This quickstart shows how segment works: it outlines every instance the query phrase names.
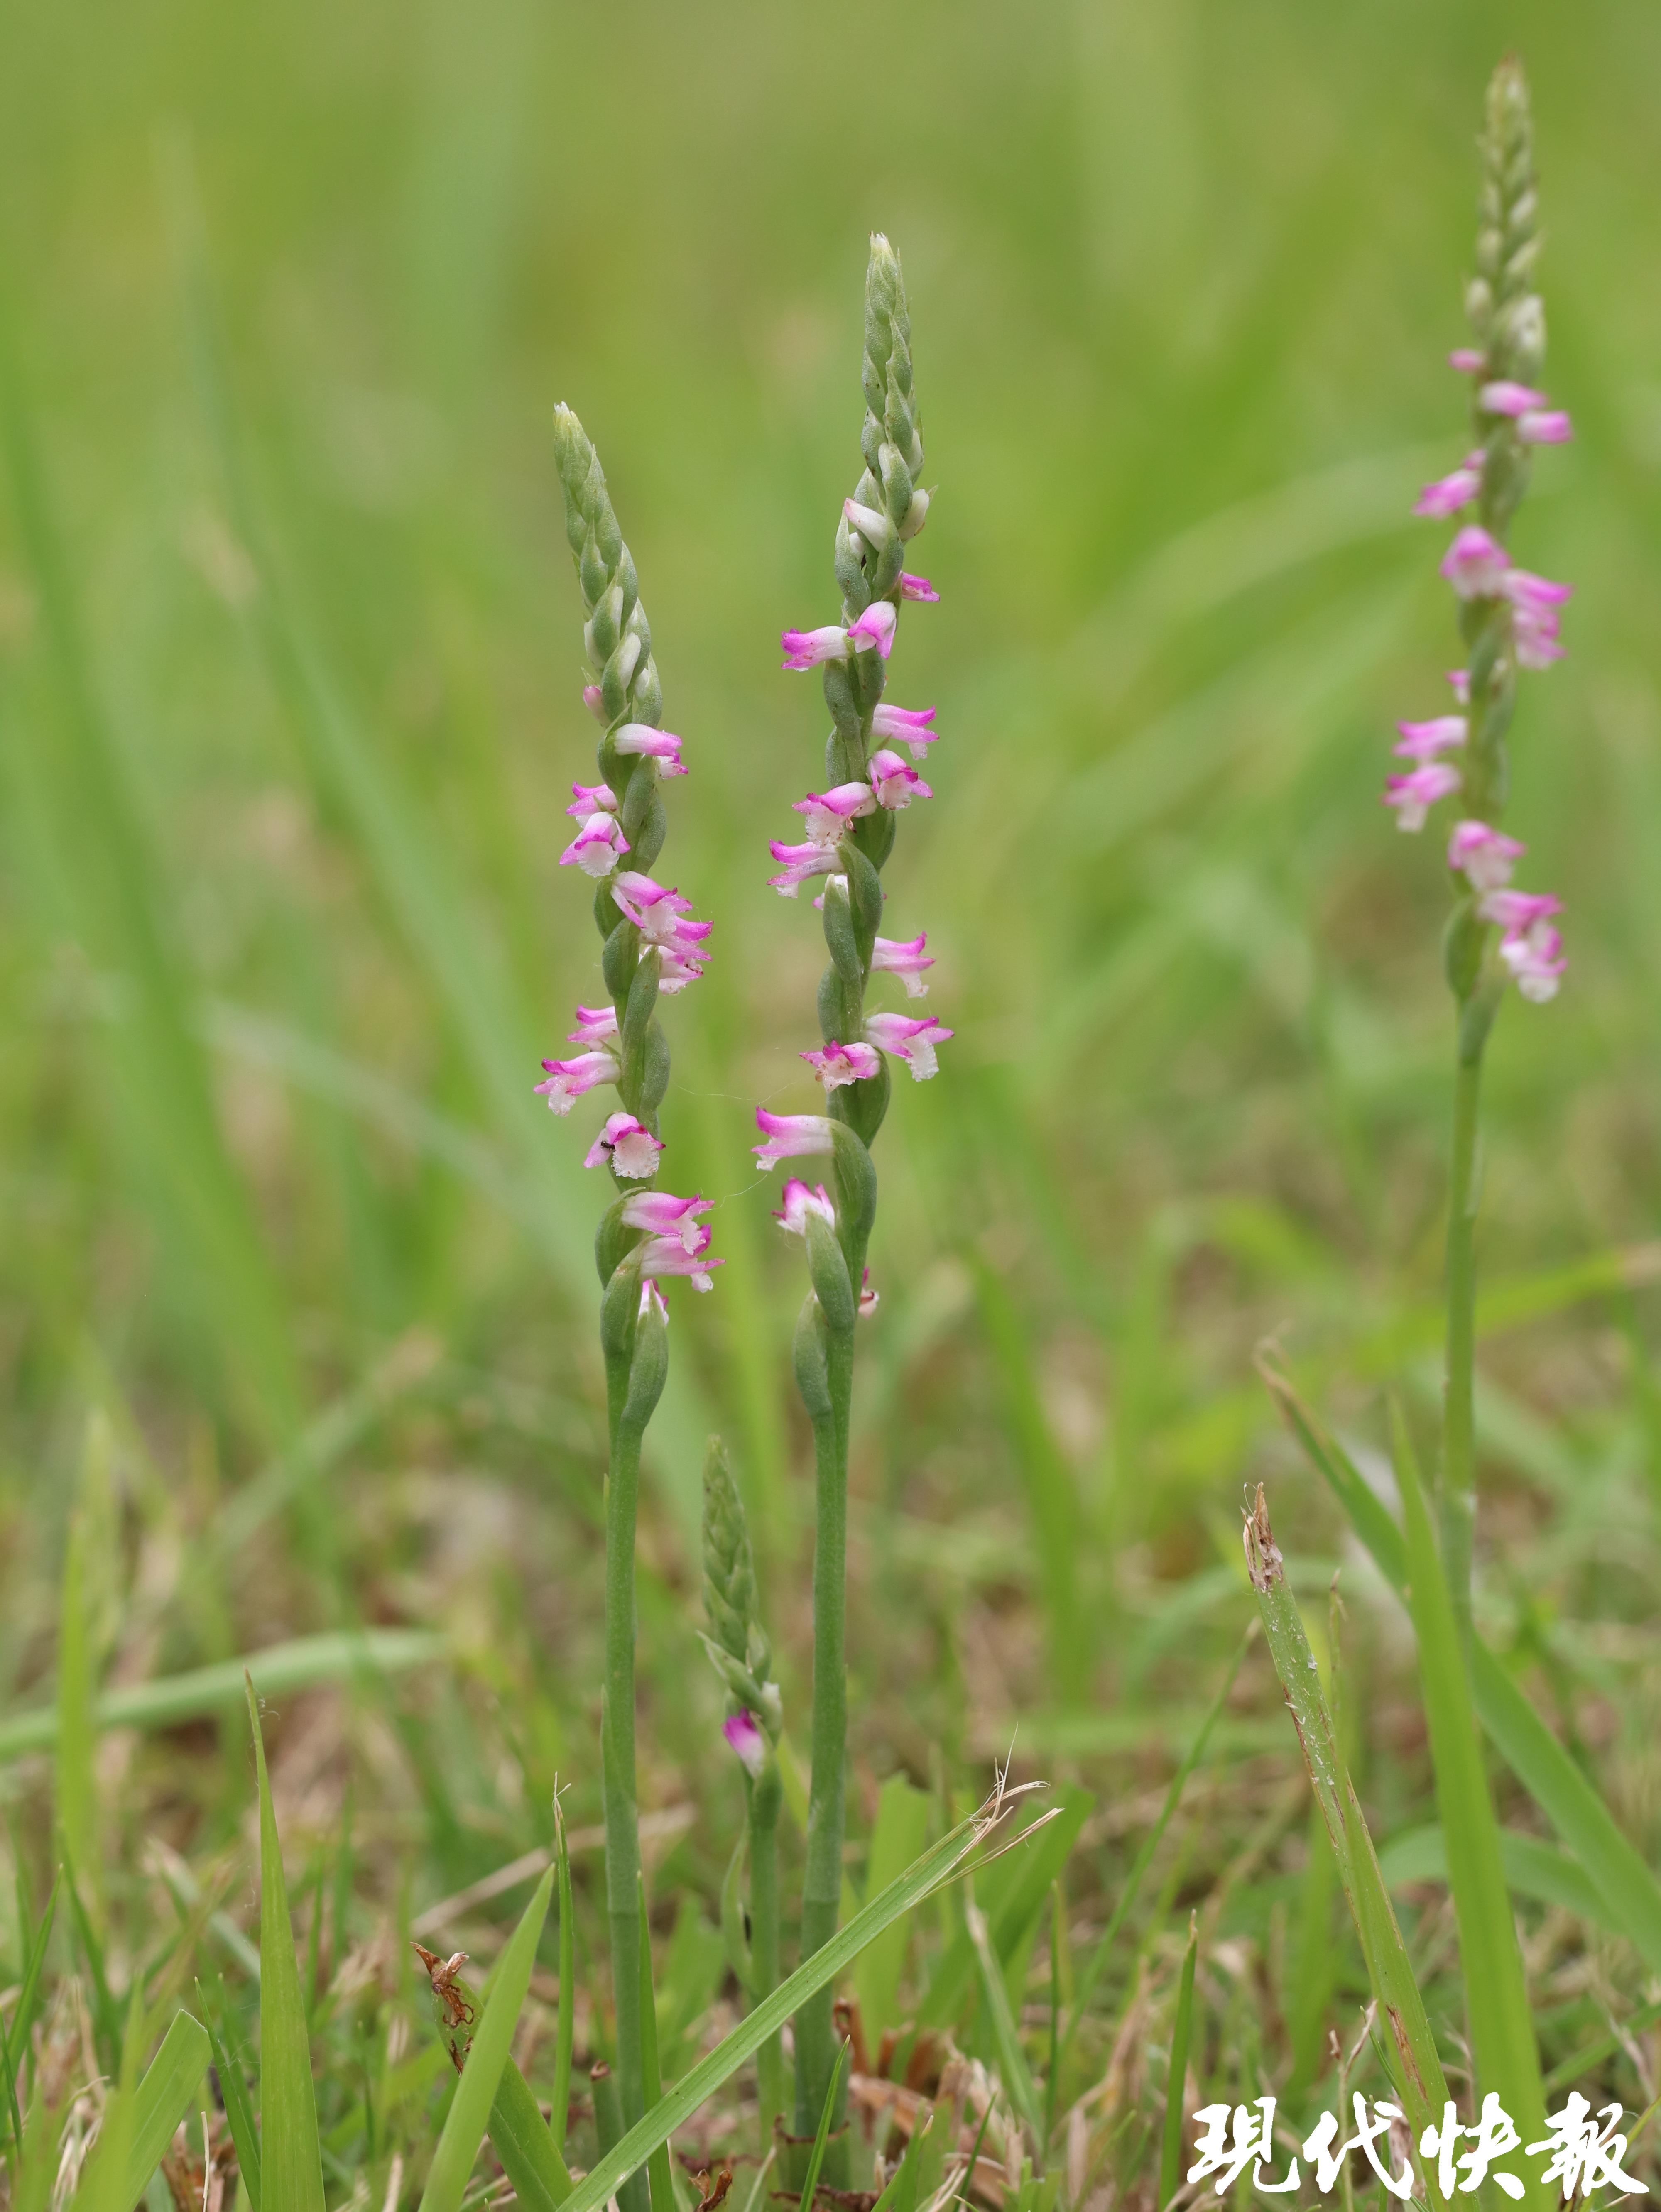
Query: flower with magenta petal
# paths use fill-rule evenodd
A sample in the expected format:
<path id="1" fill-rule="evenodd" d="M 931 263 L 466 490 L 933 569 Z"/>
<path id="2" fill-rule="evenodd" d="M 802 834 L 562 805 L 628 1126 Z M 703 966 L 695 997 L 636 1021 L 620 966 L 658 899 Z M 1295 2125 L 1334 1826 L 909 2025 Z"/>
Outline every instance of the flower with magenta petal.
<path id="1" fill-rule="evenodd" d="M 765 1765 L 767 1753 L 766 1740 L 754 1717 L 747 1708 L 740 1708 L 738 1711 L 727 1717 L 722 1725 L 722 1735 L 752 1780 L 759 1778 Z"/>
<path id="2" fill-rule="evenodd" d="M 654 1175 L 664 1144 L 633 1115 L 619 1111 L 609 1116 L 582 1163 L 588 1168 L 609 1165 L 616 1176 L 629 1180 L 644 1179 Z"/>
<path id="3" fill-rule="evenodd" d="M 1390 776 L 1382 802 L 1397 811 L 1397 827 L 1404 832 L 1417 832 L 1423 828 L 1430 806 L 1459 789 L 1462 781 L 1459 771 L 1445 763 L 1433 760 L 1404 775 Z"/>
<path id="4" fill-rule="evenodd" d="M 804 799 L 794 803 L 793 810 L 804 816 L 810 842 L 817 846 L 834 847 L 849 820 L 873 812 L 876 802 L 869 787 L 862 781 L 855 781 L 842 784 L 824 793 L 809 793 Z M 775 848 L 776 858 L 782 856 Z"/>
<path id="5" fill-rule="evenodd" d="M 782 665 L 786 670 L 804 671 L 824 662 L 846 659 L 849 649 L 849 631 L 841 625 L 828 625 L 809 631 L 786 629 L 781 634 L 781 647 L 785 657 Z"/>
<path id="6" fill-rule="evenodd" d="M 1523 444 L 1531 446 L 1567 443 L 1573 438 L 1573 422 L 1567 410 L 1548 409 L 1526 412 L 1518 418 L 1515 426 L 1517 437 Z"/>
<path id="7" fill-rule="evenodd" d="M 891 653 L 897 622 L 897 611 L 890 601 L 880 599 L 873 601 L 847 630 L 849 646 L 855 651 L 875 650 L 885 661 Z"/>
<path id="8" fill-rule="evenodd" d="M 1447 853 L 1449 869 L 1463 872 L 1472 888 L 1482 892 L 1495 892 L 1509 882 L 1513 863 L 1526 852 L 1526 845 L 1480 820 L 1463 820 L 1456 825 L 1451 836 Z"/>
<path id="9" fill-rule="evenodd" d="M 879 936 L 874 939 L 871 964 L 872 973 L 890 973 L 902 977 L 908 996 L 919 999 L 927 995 L 928 986 L 922 980 L 923 971 L 935 964 L 933 957 L 926 955 L 926 933 L 922 933 L 914 939 L 907 941 L 890 940 Z"/>
<path id="10" fill-rule="evenodd" d="M 1484 919 L 1500 926 L 1507 937 L 1520 936 L 1562 911 L 1561 897 L 1550 893 L 1529 893 L 1508 888 L 1499 888 L 1488 892 L 1481 901 L 1479 910 Z"/>
<path id="11" fill-rule="evenodd" d="M 769 842 L 770 856 L 780 864 L 780 872 L 766 879 L 782 896 L 795 897 L 800 884 L 818 876 L 835 873 L 838 865 L 836 847 L 812 841 L 793 846 L 776 840 Z"/>
<path id="12" fill-rule="evenodd" d="M 756 1115 L 757 1126 L 763 1134 L 764 1142 L 753 1147 L 760 1169 L 769 1170 L 783 1158 L 824 1153 L 832 1151 L 834 1122 L 824 1115 L 776 1115 L 758 1106 Z"/>
<path id="13" fill-rule="evenodd" d="M 616 814 L 602 811 L 589 814 L 575 838 L 559 855 L 560 866 L 575 864 L 585 873 L 598 879 L 611 874 L 620 857 L 630 849 Z"/>
<path id="14" fill-rule="evenodd" d="M 687 921 L 691 902 L 673 888 L 662 886 L 639 872 L 625 871 L 618 875 L 611 889 L 614 901 L 625 917 L 639 928 L 643 944 L 678 953 L 694 964 L 708 958 L 701 951 L 702 941 L 711 933 L 712 923 Z"/>
<path id="15" fill-rule="evenodd" d="M 1555 997 L 1567 964 L 1560 933 L 1549 921 L 1540 921 L 1518 934 L 1506 936 L 1500 944 L 1500 957 L 1512 973 L 1523 996 L 1534 1003 L 1543 1003 Z"/>
<path id="16" fill-rule="evenodd" d="M 601 1084 L 618 1082 L 620 1066 L 614 1050 L 605 1048 L 588 1052 L 565 1061 L 545 1059 L 542 1065 L 546 1073 L 544 1081 L 532 1087 L 536 1094 L 545 1096 L 551 1111 L 562 1117 L 569 1114 L 574 1099 Z"/>
<path id="17" fill-rule="evenodd" d="M 1477 404 L 1480 410 L 1489 415 L 1514 418 L 1544 409 L 1548 404 L 1547 395 L 1512 380 L 1500 380 L 1483 385 L 1478 391 Z"/>
<path id="18" fill-rule="evenodd" d="M 1418 517 L 1445 518 L 1456 514 L 1475 498 L 1481 488 L 1483 454 L 1479 449 L 1448 475 L 1425 485 L 1411 512 Z"/>
<path id="19" fill-rule="evenodd" d="M 1462 715 L 1443 715 L 1422 722 L 1398 721 L 1400 740 L 1391 750 L 1398 757 L 1421 761 L 1433 760 L 1440 752 L 1466 744 L 1468 732 L 1467 718 Z"/>
<path id="20" fill-rule="evenodd" d="M 878 704 L 872 715 L 872 734 L 886 741 L 906 744 L 916 762 L 924 760 L 928 747 L 937 740 L 933 726 L 936 708 L 911 711 L 882 702 Z"/>
<path id="21" fill-rule="evenodd" d="M 1470 524 L 1459 531 L 1440 565 L 1440 572 L 1462 599 L 1496 597 L 1501 591 L 1509 563 L 1504 549 L 1484 528 Z"/>
<path id="22" fill-rule="evenodd" d="M 909 601 L 933 604 L 939 603 L 940 594 L 928 577 L 903 571 L 898 580 L 903 598 Z"/>
<path id="23" fill-rule="evenodd" d="M 706 1249 L 710 1231 L 699 1224 L 698 1216 L 711 1210 L 714 1202 L 697 1195 L 684 1199 L 663 1191 L 652 1190 L 632 1194 L 623 1203 L 620 1218 L 624 1224 L 646 1231 L 654 1237 L 678 1238 L 690 1254 Z"/>
<path id="24" fill-rule="evenodd" d="M 596 812 L 616 813 L 618 807 L 617 797 L 604 781 L 591 787 L 575 782 L 571 786 L 574 801 L 564 811 L 570 816 L 584 821 Z"/>
<path id="25" fill-rule="evenodd" d="M 808 1063 L 827 1092 L 844 1085 L 874 1077 L 879 1073 L 879 1066 L 877 1052 L 868 1044 L 858 1042 L 844 1045 L 833 1039 L 818 1049 L 803 1052 L 800 1056 Z"/>
<path id="26" fill-rule="evenodd" d="M 652 757 L 659 763 L 660 775 L 666 776 L 687 774 L 681 758 L 682 738 L 672 733 L 642 723 L 626 723 L 612 733 L 611 742 L 619 755 Z"/>
<path id="27" fill-rule="evenodd" d="M 700 1224 L 694 1242 L 690 1247 L 678 1237 L 653 1237 L 639 1248 L 639 1265 L 642 1279 L 689 1278 L 695 1291 L 703 1294 L 713 1287 L 709 1271 L 725 1262 L 718 1257 L 710 1257 L 708 1249 L 711 1234 L 707 1225 Z"/>
<path id="28" fill-rule="evenodd" d="M 1457 348 L 1448 355 L 1448 365 L 1461 373 L 1481 374 L 1486 365 L 1486 355 L 1482 349 L 1472 348 Z"/>
<path id="29" fill-rule="evenodd" d="M 871 1285 L 870 1271 L 867 1266 L 863 1269 L 861 1285 L 857 1306 L 857 1316 L 868 1317 L 873 1315 L 879 1303 L 880 1293 Z"/>
<path id="30" fill-rule="evenodd" d="M 952 1038 L 953 1032 L 929 1018 L 912 1018 L 895 1013 L 881 1012 L 867 1015 L 865 1026 L 867 1039 L 885 1051 L 905 1061 L 914 1079 L 926 1080 L 938 1073 L 937 1044 Z"/>
<path id="31" fill-rule="evenodd" d="M 933 797 L 932 788 L 923 781 L 917 771 L 894 751 L 885 748 L 873 755 L 869 763 L 872 791 L 878 805 L 887 811 L 897 811 L 907 807 L 913 799 Z"/>
<path id="32" fill-rule="evenodd" d="M 602 1007 L 592 1008 L 580 1005 L 575 1008 L 578 1027 L 567 1034 L 567 1041 L 587 1046 L 598 1045 L 616 1038 L 618 1034 L 618 1024 L 615 1008 L 609 1004 Z"/>
<path id="33" fill-rule="evenodd" d="M 802 1180 L 794 1176 L 786 1180 L 782 1194 L 782 1206 L 775 1211 L 774 1217 L 786 1232 L 805 1237 L 808 1214 L 818 1214 L 832 1231 L 836 1225 L 835 1207 L 824 1185 L 810 1186 Z"/>

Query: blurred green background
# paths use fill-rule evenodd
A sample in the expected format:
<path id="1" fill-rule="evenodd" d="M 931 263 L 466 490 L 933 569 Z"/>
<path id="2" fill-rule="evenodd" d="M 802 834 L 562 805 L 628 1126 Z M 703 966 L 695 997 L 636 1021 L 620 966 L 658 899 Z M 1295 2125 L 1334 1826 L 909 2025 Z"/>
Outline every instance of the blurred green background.
<path id="1" fill-rule="evenodd" d="M 1656 1777 L 1656 975 L 1661 956 L 1661 17 L 1641 5 L 470 6 L 154 3 L 12 13 L 1 110 L 8 489 L 0 495 L 0 1694 L 45 1694 L 64 1517 L 89 1407 L 120 1439 L 113 1662 L 131 1676 L 355 1620 L 438 1624 L 465 1656 L 434 1765 L 463 1811 L 431 1886 L 544 1832 L 552 1767 L 591 1765 L 601 1471 L 591 1227 L 604 1195 L 579 1164 L 597 1109 L 557 1124 L 530 1096 L 539 1056 L 599 988 L 585 888 L 555 865 L 592 728 L 550 409 L 577 408 L 606 464 L 691 773 L 660 871 L 716 923 L 709 980 L 673 1004 L 674 1187 L 715 1199 L 714 1295 L 673 1297 L 674 1387 L 643 1534 L 648 1803 L 672 1798 L 708 1758 L 717 1692 L 694 1644 L 697 1469 L 704 1431 L 730 1437 L 762 1538 L 797 1712 L 805 1696 L 806 1439 L 788 1381 L 800 1273 L 747 1152 L 753 1106 L 806 1107 L 817 919 L 766 890 L 766 841 L 819 774 L 824 711 L 776 636 L 833 615 L 837 503 L 857 476 L 859 307 L 867 231 L 885 229 L 904 260 L 942 599 L 907 614 L 892 696 L 939 708 L 936 797 L 907 814 L 888 878 L 891 933 L 926 929 L 954 1037 L 929 1085 L 897 1088 L 855 1449 L 855 1756 L 866 1781 L 1000 1748 L 1025 1712 L 1025 1752 L 1051 1769 L 1152 1746 L 1208 1698 L 1238 1629 L 1241 1484 L 1277 1474 L 1276 1529 L 1323 1584 L 1338 1539 L 1278 1438 L 1250 1353 L 1267 1331 L 1357 1437 L 1388 1375 L 1429 1423 L 1450 1054 L 1435 836 L 1397 837 L 1378 799 L 1396 716 L 1439 712 L 1456 653 L 1436 526 L 1411 499 L 1464 445 L 1463 386 L 1443 365 L 1461 334 L 1487 76 L 1511 44 L 1532 76 L 1555 393 L 1577 441 L 1542 458 L 1513 550 L 1574 586 L 1569 659 L 1524 687 L 1510 823 L 1560 890 L 1573 968 L 1555 1006 L 1506 1007 L 1494 1050 L 1482 1257 L 1509 1291 L 1485 1346 L 1483 1607 L 1519 1665 L 1543 1656 L 1561 1711 L 1585 1695 L 1622 1816 L 1652 1829 Z M 158 1824 L 183 1845 L 237 1819 L 209 1747 L 180 1737 L 122 1800 L 129 1836 Z"/>

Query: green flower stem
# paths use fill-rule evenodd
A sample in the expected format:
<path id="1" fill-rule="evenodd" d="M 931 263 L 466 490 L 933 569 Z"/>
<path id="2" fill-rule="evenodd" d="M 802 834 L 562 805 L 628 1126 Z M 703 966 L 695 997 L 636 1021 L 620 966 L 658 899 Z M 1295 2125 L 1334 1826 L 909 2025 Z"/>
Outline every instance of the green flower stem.
<path id="1" fill-rule="evenodd" d="M 1468 1658 L 1471 1635 L 1471 1580 L 1475 1511 L 1474 1416 L 1475 1349 L 1475 1230 L 1480 1192 L 1478 1145 L 1480 1093 L 1486 1028 L 1468 1054 L 1465 1047 L 1468 1022 L 1462 1006 L 1461 1047 L 1457 1067 L 1447 1236 L 1446 1283 L 1447 1308 L 1442 1491 L 1440 1506 L 1443 1559 L 1457 1626 Z"/>
<path id="2" fill-rule="evenodd" d="M 748 1820 L 751 1979 L 751 2002 L 759 2005 L 778 1985 L 782 1977 L 781 1961 L 777 1829 L 782 1800 L 782 1784 L 776 1758 L 770 1757 L 749 1792 Z M 772 2144 L 776 2123 L 783 2117 L 785 2107 L 785 2069 L 782 2037 L 776 2033 L 765 2039 L 757 2054 L 760 2149 L 764 2159 Z"/>

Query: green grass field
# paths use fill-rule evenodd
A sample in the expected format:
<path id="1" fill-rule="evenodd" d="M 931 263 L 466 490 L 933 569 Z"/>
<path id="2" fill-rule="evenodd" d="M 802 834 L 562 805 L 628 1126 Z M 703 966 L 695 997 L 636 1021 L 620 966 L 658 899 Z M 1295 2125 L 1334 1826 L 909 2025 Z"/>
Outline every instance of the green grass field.
<path id="1" fill-rule="evenodd" d="M 943 595 L 908 621 L 893 696 L 939 704 L 932 805 L 908 816 L 888 879 L 896 933 L 925 929 L 953 1038 L 937 1082 L 895 1087 L 857 1391 L 850 1601 L 850 1901 L 984 1793 L 995 1759 L 1059 1785 L 1062 1883 L 1010 1911 L 999 1980 L 963 1935 L 966 1892 L 942 1890 L 856 1984 L 874 2062 L 883 2027 L 937 2010 L 1017 2107 L 1026 2065 L 1056 2125 L 1050 2179 L 1068 2205 L 1153 2212 L 1190 1911 L 1198 1913 L 1189 2106 L 1277 2089 L 1295 2118 L 1337 2096 L 1328 2029 L 1355 2041 L 1367 1981 L 1263 1644 L 1249 1653 L 1088 2000 L 1073 2006 L 1140 1850 L 1252 1613 L 1239 1509 L 1262 1480 L 1454 2094 L 1470 2084 L 1459 1962 L 1413 1635 L 1253 1369 L 1266 1337 L 1370 1480 L 1389 1489 L 1387 1393 L 1433 1467 L 1439 1400 L 1449 1000 L 1439 969 L 1445 882 L 1433 836 L 1398 838 L 1378 800 L 1396 717 L 1439 712 L 1457 643 L 1436 570 L 1442 527 L 1408 511 L 1457 457 L 1482 87 L 1513 46 L 1530 73 L 1540 152 L 1551 382 L 1576 441 L 1541 458 L 1513 544 L 1523 561 L 1567 578 L 1569 657 L 1521 702 L 1508 822 L 1563 900 L 1571 964 L 1561 996 L 1505 1008 L 1489 1054 L 1482 1240 L 1477 1622 L 1648 1868 L 1661 1863 L 1661 22 L 1637 1 L 581 10 L 503 1 L 12 12 L 0 78 L 0 2015 L 67 1845 L 78 1903 L 51 1936 L 30 2080 L 86 2131 L 119 2068 L 130 1999 L 207 2011 L 259 2098 L 258 1844 L 239 1660 L 273 1644 L 264 1730 L 295 1918 L 330 2203 L 415 2207 L 455 2080 L 435 2038 L 410 1934 L 482 1969 L 507 1942 L 552 1834 L 557 1775 L 575 1856 L 573 2158 L 608 2034 L 597 1750 L 604 1402 L 582 1110 L 553 1122 L 531 1095 L 539 1061 L 600 987 L 584 887 L 556 866 L 593 726 L 550 418 L 578 409 L 604 459 L 692 775 L 671 788 L 669 878 L 715 919 L 709 978 L 675 1003 L 666 1111 L 676 1188 L 715 1199 L 715 1294 L 674 1287 L 673 1377 L 649 1440 L 639 1559 L 642 1796 L 666 2081 L 739 2014 L 720 1923 L 743 1812 L 699 1644 L 698 1468 L 707 1432 L 726 1436 L 750 1507 L 788 1728 L 806 1745 L 812 1449 L 789 1376 L 801 1267 L 749 1152 L 757 1103 L 806 1111 L 822 959 L 807 900 L 777 901 L 765 848 L 820 768 L 813 681 L 779 673 L 781 627 L 830 621 L 837 504 L 857 472 L 859 290 L 873 228 L 904 257 L 928 480 L 926 566 Z M 1498 1758 L 1489 1763 L 1547 2081 L 1642 2112 L 1661 2090 L 1660 1957 Z M 552 2077 L 557 1912 L 551 1914 L 517 2048 L 543 2098 Z M 723 2148 L 744 2077 L 676 2141 Z"/>

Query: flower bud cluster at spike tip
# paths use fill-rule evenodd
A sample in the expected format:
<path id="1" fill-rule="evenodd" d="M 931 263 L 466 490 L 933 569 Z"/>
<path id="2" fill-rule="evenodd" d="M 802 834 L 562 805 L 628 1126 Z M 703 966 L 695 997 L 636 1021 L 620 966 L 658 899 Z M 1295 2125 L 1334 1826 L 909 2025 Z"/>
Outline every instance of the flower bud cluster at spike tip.
<path id="1" fill-rule="evenodd" d="M 1528 483 L 1535 448 L 1568 441 L 1573 426 L 1544 389 L 1545 312 L 1534 288 L 1537 215 L 1527 90 L 1519 64 L 1509 59 L 1496 70 L 1489 88 L 1482 148 L 1483 169 L 1475 270 L 1465 299 L 1475 342 L 1451 352 L 1449 365 L 1469 378 L 1475 445 L 1457 468 L 1422 489 L 1414 513 L 1437 520 L 1463 517 L 1439 566 L 1455 598 L 1468 663 L 1449 677 L 1460 712 L 1399 722 L 1394 751 L 1409 768 L 1388 777 L 1383 798 L 1402 831 L 1419 831 L 1441 800 L 1457 798 L 1463 814 L 1448 842 L 1448 866 L 1462 883 L 1469 919 L 1500 930 L 1495 966 L 1492 939 L 1463 937 L 1455 987 L 1463 999 L 1475 990 L 1482 975 L 1514 978 L 1523 995 L 1539 1001 L 1554 996 L 1565 968 L 1555 896 L 1511 890 L 1512 869 L 1525 848 L 1495 826 L 1507 786 L 1506 733 L 1512 720 L 1518 672 L 1542 670 L 1563 655 L 1560 612 L 1572 589 L 1516 565 L 1505 544 L 1509 525 Z"/>

